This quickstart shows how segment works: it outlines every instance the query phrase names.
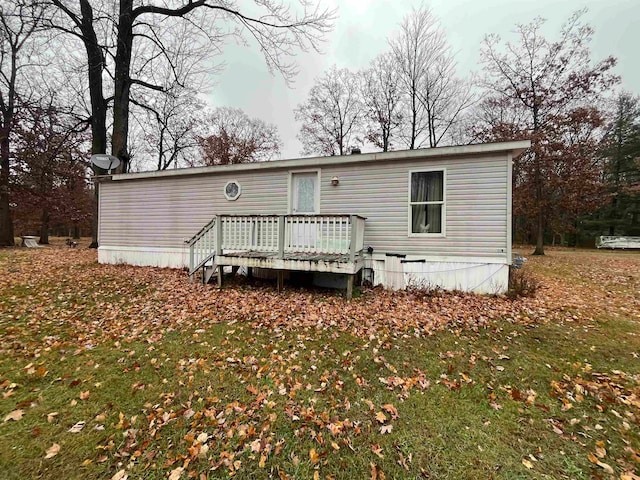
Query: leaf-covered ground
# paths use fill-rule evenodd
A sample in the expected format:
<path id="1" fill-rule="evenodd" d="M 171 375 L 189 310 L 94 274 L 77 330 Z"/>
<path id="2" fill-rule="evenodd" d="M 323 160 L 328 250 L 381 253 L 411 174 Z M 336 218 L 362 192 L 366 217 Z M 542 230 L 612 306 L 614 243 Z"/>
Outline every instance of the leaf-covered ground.
<path id="1" fill-rule="evenodd" d="M 0 249 L 0 475 L 4 478 L 173 478 L 330 478 L 610 478 L 635 479 L 640 473 L 640 253 L 552 250 L 545 258 L 530 258 L 526 266 L 542 284 L 535 297 L 517 300 L 450 293 L 394 292 L 368 288 L 349 303 L 338 293 L 293 288 L 279 295 L 271 284 L 236 281 L 223 290 L 190 283 L 183 271 L 96 264 L 96 251 L 58 247 L 36 250 Z"/>

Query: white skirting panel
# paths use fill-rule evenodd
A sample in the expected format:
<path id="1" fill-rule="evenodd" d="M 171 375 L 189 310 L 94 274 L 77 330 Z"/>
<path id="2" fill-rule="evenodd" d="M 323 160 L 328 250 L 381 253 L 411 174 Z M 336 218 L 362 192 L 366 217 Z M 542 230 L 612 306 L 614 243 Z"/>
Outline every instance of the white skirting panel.
<path id="1" fill-rule="evenodd" d="M 409 287 L 428 289 L 441 288 L 447 290 L 457 290 L 485 294 L 493 294 L 506 293 L 508 286 L 509 265 L 499 263 L 463 262 L 448 261 L 444 262 L 430 261 L 404 261 L 401 257 L 389 256 L 382 260 L 371 260 L 371 266 L 373 273 L 374 284 L 397 290 Z"/>
<path id="2" fill-rule="evenodd" d="M 100 245 L 98 249 L 98 262 L 106 264 L 125 264 L 139 266 L 148 266 L 168 268 L 181 268 L 188 267 L 189 261 L 189 251 L 187 247 L 139 247 L 117 246 L 104 246 Z"/>
<path id="3" fill-rule="evenodd" d="M 497 294 L 506 292 L 508 287 L 509 266 L 494 260 L 490 264 L 479 259 L 475 260 L 455 261 L 449 258 L 445 261 L 438 261 L 432 258 L 423 261 L 407 260 L 398 256 L 387 256 L 372 259 L 365 262 L 365 278 L 372 279 L 374 284 L 397 290 L 412 287 L 428 289 L 439 288 L 447 290 L 458 290 L 486 294 Z M 188 247 L 175 248 L 108 246 L 100 246 L 98 250 L 98 263 L 177 268 L 187 267 L 189 258 Z M 273 276 L 272 272 L 254 269 L 255 277 L 269 278 Z"/>

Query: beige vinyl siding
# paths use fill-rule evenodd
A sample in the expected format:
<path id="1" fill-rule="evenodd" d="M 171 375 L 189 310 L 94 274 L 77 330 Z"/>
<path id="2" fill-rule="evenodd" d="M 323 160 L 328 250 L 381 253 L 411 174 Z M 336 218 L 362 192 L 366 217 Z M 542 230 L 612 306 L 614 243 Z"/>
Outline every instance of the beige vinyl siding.
<path id="1" fill-rule="evenodd" d="M 323 177 L 321 199 L 321 213 L 326 214 L 346 212 L 357 214 L 367 217 L 364 243 L 374 248 L 374 252 L 432 256 L 449 256 L 498 258 L 507 256 L 507 154 L 491 156 L 386 162 L 379 162 L 323 169 Z M 409 214 L 408 206 L 409 172 L 424 169 L 446 169 L 446 237 L 409 237 Z M 338 187 L 331 186 L 330 178 L 336 176 L 341 180 Z"/>
<path id="2" fill-rule="evenodd" d="M 220 175 L 205 175 L 104 182 L 100 184 L 100 218 L 99 239 L 100 245 L 119 246 L 179 247 L 217 214 L 287 214 L 287 170 L 253 172 L 237 172 Z M 236 201 L 226 201 L 223 190 L 226 183 L 231 179 L 238 180 L 242 187 L 242 193 Z"/>
<path id="3" fill-rule="evenodd" d="M 366 217 L 364 245 L 371 245 L 377 253 L 392 253 L 430 256 L 500 258 L 507 255 L 507 192 L 508 154 L 503 153 L 459 158 L 454 157 L 362 162 L 349 165 L 321 165 L 320 214 L 358 214 Z M 306 170 L 282 168 L 231 172 L 108 181 L 100 185 L 100 244 L 108 246 L 179 247 L 216 214 L 286 214 L 288 210 L 288 185 L 291 172 Z M 408 204 L 409 170 L 446 168 L 446 237 L 408 237 Z M 235 201 L 226 201 L 223 191 L 225 183 L 233 178 L 242 184 L 242 195 Z M 331 186 L 332 176 L 339 177 L 339 186 Z"/>

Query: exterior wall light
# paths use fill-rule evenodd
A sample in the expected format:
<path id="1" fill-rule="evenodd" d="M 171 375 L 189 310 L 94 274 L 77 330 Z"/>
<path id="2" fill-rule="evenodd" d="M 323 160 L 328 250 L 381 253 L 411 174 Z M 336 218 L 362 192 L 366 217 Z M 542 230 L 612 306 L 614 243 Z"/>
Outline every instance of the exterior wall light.
<path id="1" fill-rule="evenodd" d="M 331 182 L 332 186 L 335 186 L 339 185 L 339 178 L 337 176 L 333 176 L 331 179 Z"/>

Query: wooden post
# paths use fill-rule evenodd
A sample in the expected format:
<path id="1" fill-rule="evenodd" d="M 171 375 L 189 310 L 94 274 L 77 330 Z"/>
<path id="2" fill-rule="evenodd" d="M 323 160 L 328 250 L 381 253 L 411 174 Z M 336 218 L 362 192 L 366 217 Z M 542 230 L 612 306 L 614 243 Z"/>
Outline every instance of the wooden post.
<path id="1" fill-rule="evenodd" d="M 253 267 L 247 267 L 247 277 L 248 279 L 252 279 L 253 277 Z"/>
<path id="2" fill-rule="evenodd" d="M 283 260 L 284 256 L 285 241 L 286 225 L 286 217 L 283 215 L 279 215 L 278 220 L 278 258 Z"/>
<path id="3" fill-rule="evenodd" d="M 221 256 L 223 252 L 222 248 L 223 242 L 223 237 L 222 218 L 221 216 L 217 216 L 216 221 L 216 256 Z"/>
<path id="4" fill-rule="evenodd" d="M 284 287 L 284 271 L 282 270 L 277 270 L 277 286 L 278 292 L 282 292 L 282 291 Z"/>
<path id="5" fill-rule="evenodd" d="M 354 280 L 355 276 L 354 274 L 348 274 L 347 277 L 347 285 L 346 296 L 348 300 L 351 300 L 353 295 Z"/>
<path id="6" fill-rule="evenodd" d="M 223 265 L 219 265 L 217 266 L 218 272 L 217 271 L 218 283 L 218 288 L 221 289 L 223 288 L 223 281 L 224 271 L 224 267 Z"/>
<path id="7" fill-rule="evenodd" d="M 354 215 L 350 215 L 350 241 L 349 260 L 352 264 L 355 260 L 356 249 L 357 231 L 357 225 L 358 227 L 357 217 Z"/>

